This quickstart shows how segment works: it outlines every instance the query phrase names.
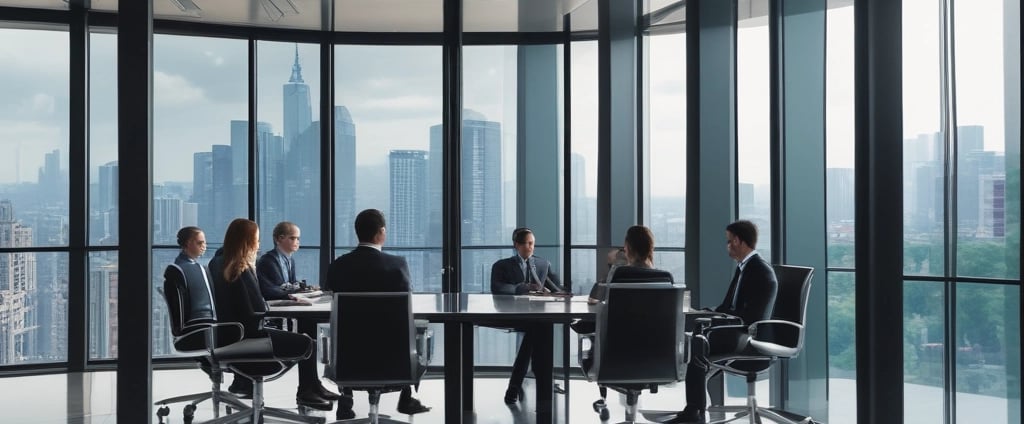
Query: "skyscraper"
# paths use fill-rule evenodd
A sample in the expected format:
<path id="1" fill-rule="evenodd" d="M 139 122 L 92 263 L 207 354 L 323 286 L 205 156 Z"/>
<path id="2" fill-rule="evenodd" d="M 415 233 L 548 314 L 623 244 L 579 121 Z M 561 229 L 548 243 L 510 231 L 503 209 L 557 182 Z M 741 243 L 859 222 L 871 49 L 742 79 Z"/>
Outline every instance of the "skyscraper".
<path id="1" fill-rule="evenodd" d="M 231 147 L 227 145 L 212 145 L 212 197 L 211 205 L 213 209 L 213 220 L 209 226 L 203 229 L 214 234 L 223 235 L 230 221 L 237 217 L 246 215 L 245 203 L 240 204 L 236 202 L 235 186 L 233 180 L 233 160 Z"/>
<path id="2" fill-rule="evenodd" d="M 36 252 L 5 252 L 0 254 L 0 364 L 16 363 L 35 356 L 35 333 L 37 329 L 36 314 Z M 24 226 L 16 219 L 13 204 L 10 200 L 1 200 L 0 205 L 0 248 L 31 247 L 33 238 L 32 229 Z"/>
<path id="3" fill-rule="evenodd" d="M 208 242 L 222 241 L 223 237 L 223 232 L 219 233 L 213 231 L 214 213 L 212 206 L 213 196 L 213 156 L 211 152 L 196 152 L 193 156 L 193 188 L 191 202 L 197 204 L 198 225 L 204 229 L 207 235 Z"/>
<path id="4" fill-rule="evenodd" d="M 283 128 L 285 141 L 288 147 L 312 124 L 312 116 L 309 91 L 309 86 L 304 83 L 301 72 L 301 66 L 299 62 L 298 46 L 296 44 L 295 57 L 290 78 L 287 84 L 283 85 L 283 117 L 284 121 Z"/>
<path id="5" fill-rule="evenodd" d="M 466 245 L 505 244 L 508 237 L 502 233 L 504 211 L 502 197 L 502 168 L 501 123 L 489 121 L 480 113 L 468 109 L 463 112 L 461 173 L 462 179 L 461 196 L 462 242 Z M 431 161 L 442 161 L 442 154 L 433 155 L 435 150 L 440 150 L 443 138 L 443 125 L 435 125 L 430 128 Z M 430 192 L 440 193 L 441 181 L 431 182 Z M 441 210 L 439 202 L 431 204 L 432 214 Z M 431 167 L 438 166 L 432 162 Z"/>
<path id="6" fill-rule="evenodd" d="M 335 246 L 355 246 L 357 242 L 351 225 L 346 225 L 355 218 L 356 168 L 356 138 L 355 125 L 348 109 L 344 106 L 336 106 L 334 112 L 334 128 L 335 136 L 334 140 L 335 192 L 335 215 L 338 219 L 335 228 Z"/>
<path id="7" fill-rule="evenodd" d="M 426 188 L 427 180 L 427 152 L 420 150 L 392 150 L 389 155 L 389 175 L 390 197 L 388 214 L 389 226 L 389 243 L 394 246 L 409 247 L 425 247 L 426 225 L 424 218 L 427 214 L 426 204 L 427 192 Z"/>
<path id="8" fill-rule="evenodd" d="M 153 200 L 153 244 L 168 244 L 172 245 L 176 244 L 177 231 L 182 227 L 183 203 L 182 199 L 168 198 L 158 198 Z"/>

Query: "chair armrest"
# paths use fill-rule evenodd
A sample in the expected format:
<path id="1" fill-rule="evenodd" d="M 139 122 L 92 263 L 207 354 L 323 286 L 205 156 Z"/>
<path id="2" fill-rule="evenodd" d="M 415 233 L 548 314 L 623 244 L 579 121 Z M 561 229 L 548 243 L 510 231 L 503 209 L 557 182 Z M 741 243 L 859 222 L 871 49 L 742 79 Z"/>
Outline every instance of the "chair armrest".
<path id="1" fill-rule="evenodd" d="M 747 330 L 753 340 L 777 343 L 776 341 L 764 337 L 764 333 L 770 331 L 769 335 L 781 331 L 794 331 L 798 332 L 803 330 L 804 326 L 801 324 L 795 322 L 783 320 L 762 320 L 750 324 Z M 757 336 L 761 334 L 760 338 Z"/>

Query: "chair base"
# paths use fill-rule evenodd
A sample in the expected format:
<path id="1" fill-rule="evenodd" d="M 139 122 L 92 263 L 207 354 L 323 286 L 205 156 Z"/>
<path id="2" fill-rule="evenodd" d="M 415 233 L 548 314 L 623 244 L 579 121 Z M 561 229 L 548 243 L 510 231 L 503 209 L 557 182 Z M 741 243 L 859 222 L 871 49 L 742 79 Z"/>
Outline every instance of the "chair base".
<path id="1" fill-rule="evenodd" d="M 678 411 L 654 410 L 640 410 L 639 413 L 647 420 L 653 422 L 665 422 L 676 418 Z"/>
<path id="2" fill-rule="evenodd" d="M 708 408 L 708 413 L 735 413 L 734 417 L 724 419 L 707 421 L 707 424 L 722 424 L 744 419 L 748 422 L 761 423 L 762 419 L 781 424 L 813 424 L 814 422 L 811 417 L 804 417 L 785 411 L 773 408 L 753 407 L 754 416 L 751 420 L 751 408 L 747 406 L 738 406 L 713 406 Z"/>
<path id="3" fill-rule="evenodd" d="M 329 424 L 375 424 L 410 424 L 404 421 L 393 419 L 386 415 L 378 415 L 376 420 L 372 420 L 374 419 L 369 417 L 363 418 L 358 418 L 345 420 L 335 421 Z"/>

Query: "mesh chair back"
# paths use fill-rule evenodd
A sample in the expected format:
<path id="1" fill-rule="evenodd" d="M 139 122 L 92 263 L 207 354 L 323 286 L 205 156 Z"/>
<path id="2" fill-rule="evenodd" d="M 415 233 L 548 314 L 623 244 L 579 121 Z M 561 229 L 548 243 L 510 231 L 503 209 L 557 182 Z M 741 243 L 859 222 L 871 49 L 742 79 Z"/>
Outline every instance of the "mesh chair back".
<path id="1" fill-rule="evenodd" d="M 388 292 L 384 293 L 335 293 L 331 316 L 331 351 L 328 378 L 333 371 L 333 380 L 341 386 L 354 388 L 372 386 L 388 386 L 413 384 L 420 378 L 415 338 L 415 328 L 411 310 L 411 297 L 409 293 Z"/>
<path id="2" fill-rule="evenodd" d="M 164 284 L 163 289 L 164 297 L 168 307 L 168 312 L 172 335 L 174 336 L 174 343 L 175 349 L 181 352 L 192 352 L 207 349 L 206 333 L 202 332 L 191 332 L 185 331 L 191 320 L 193 325 L 196 321 L 191 318 L 192 305 L 192 300 L 185 275 L 181 268 L 176 265 L 172 264 L 166 267 L 164 274 Z"/>
<path id="3" fill-rule="evenodd" d="M 617 385 L 626 384 L 660 384 L 679 381 L 683 374 L 680 345 L 683 325 L 683 301 L 684 287 L 663 282 L 642 282 L 614 283 L 608 285 L 608 297 L 604 307 L 597 313 L 597 329 L 595 344 L 597 354 L 595 358 L 596 380 L 599 384 Z"/>

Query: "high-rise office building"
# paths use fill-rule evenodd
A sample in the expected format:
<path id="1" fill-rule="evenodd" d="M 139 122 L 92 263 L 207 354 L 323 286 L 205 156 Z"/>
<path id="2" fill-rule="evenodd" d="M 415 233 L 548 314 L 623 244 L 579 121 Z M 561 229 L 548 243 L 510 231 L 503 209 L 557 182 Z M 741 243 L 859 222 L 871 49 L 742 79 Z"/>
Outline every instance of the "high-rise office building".
<path id="1" fill-rule="evenodd" d="M 218 240 L 222 240 L 223 233 L 217 233 L 213 231 L 214 212 L 212 207 L 213 195 L 213 156 L 211 152 L 196 152 L 193 156 L 193 188 L 191 202 L 197 204 L 198 220 L 199 226 L 204 228 L 209 241 Z"/>
<path id="2" fill-rule="evenodd" d="M 829 189 L 827 196 L 827 215 L 826 222 L 830 224 L 848 221 L 853 221 L 855 212 L 854 205 L 854 170 L 851 168 L 826 168 L 826 185 Z"/>
<path id="3" fill-rule="evenodd" d="M 356 138 L 355 125 L 348 109 L 344 106 L 336 106 L 334 112 L 334 133 L 335 194 L 335 216 L 343 218 L 335 225 L 335 246 L 355 246 L 358 242 L 351 225 L 347 225 L 355 218 L 356 172 Z"/>
<path id="4" fill-rule="evenodd" d="M 118 161 L 111 161 L 99 167 L 99 183 L 96 204 L 95 208 L 101 211 L 108 211 L 118 207 Z"/>
<path id="5" fill-rule="evenodd" d="M 392 150 L 389 154 L 389 207 L 388 214 L 389 228 L 388 239 L 390 244 L 397 247 L 424 247 L 425 240 L 426 222 L 422 217 L 426 216 L 427 152 L 420 150 Z"/>
<path id="6" fill-rule="evenodd" d="M 37 285 L 36 274 L 36 252 L 2 252 L 0 256 L 0 364 L 21 362 L 35 356 L 35 333 L 37 329 L 36 308 Z M 0 248 L 31 247 L 33 238 L 32 229 L 23 225 L 16 219 L 13 202 L 3 199 L 0 203 Z"/>
<path id="7" fill-rule="evenodd" d="M 91 358 L 108 358 L 115 357 L 117 352 L 117 330 L 118 326 L 117 313 L 117 298 L 118 268 L 116 262 L 105 256 L 94 256 L 90 258 L 89 281 L 89 306 L 88 310 L 90 335 L 89 340 L 89 354 Z"/>
<path id="8" fill-rule="evenodd" d="M 275 223 L 286 219 L 285 209 L 286 205 L 285 196 L 285 171 L 286 161 L 283 137 L 272 134 L 272 128 L 268 124 L 258 132 L 257 143 L 257 151 L 258 155 L 256 176 L 259 196 L 258 200 L 262 221 L 268 223 Z M 263 240 L 270 240 L 265 236 Z"/>
<path id="9" fill-rule="evenodd" d="M 303 80 L 299 60 L 298 47 L 296 44 L 295 57 L 289 82 L 283 86 L 283 117 L 284 121 L 283 128 L 285 141 L 288 147 L 311 125 L 312 121 L 309 87 Z"/>
<path id="10" fill-rule="evenodd" d="M 979 237 L 992 238 L 1002 238 L 1006 236 L 1006 175 L 981 175 L 979 185 L 980 191 L 979 195 L 980 199 L 979 222 L 977 234 Z"/>
<path id="11" fill-rule="evenodd" d="M 504 215 L 502 181 L 502 151 L 501 124 L 497 122 L 487 121 L 485 116 L 477 112 L 468 109 L 463 112 L 461 173 L 462 179 L 461 195 L 462 241 L 464 245 L 506 244 L 509 236 L 502 232 Z M 436 125 L 431 128 L 431 146 L 441 146 L 443 130 L 441 125 Z M 443 157 L 439 154 L 435 157 L 431 155 L 432 161 L 441 161 Z M 442 183 L 438 180 L 430 190 L 437 191 L 437 185 Z"/>
<path id="12" fill-rule="evenodd" d="M 44 155 L 44 165 L 39 170 L 38 174 L 39 200 L 48 203 L 67 203 L 68 189 L 67 179 L 64 172 L 60 169 L 60 150 L 56 149 Z"/>
<path id="13" fill-rule="evenodd" d="M 177 241 L 177 231 L 183 226 L 182 221 L 183 202 L 181 199 L 169 198 L 158 198 L 153 200 L 153 244 L 167 244 L 174 245 Z"/>
<path id="14" fill-rule="evenodd" d="M 245 215 L 245 208 L 239 208 L 236 200 L 237 196 L 235 191 L 236 187 L 233 182 L 233 161 L 231 147 L 227 145 L 213 145 L 211 158 L 212 164 L 212 196 L 210 204 L 213 210 L 212 221 L 208 227 L 203 227 L 206 231 L 214 234 L 223 235 L 230 221 L 237 217 Z"/>

